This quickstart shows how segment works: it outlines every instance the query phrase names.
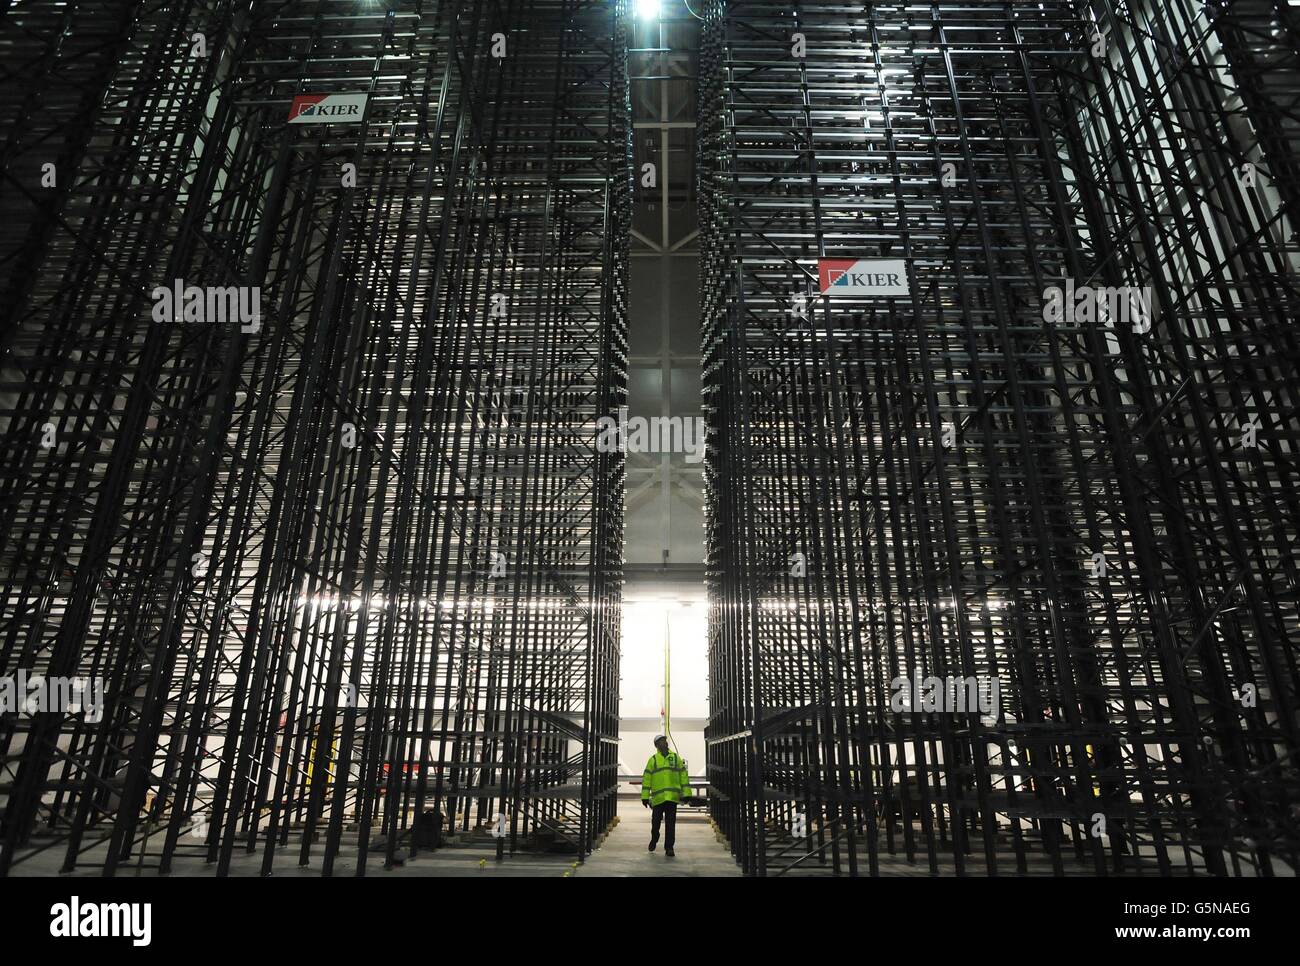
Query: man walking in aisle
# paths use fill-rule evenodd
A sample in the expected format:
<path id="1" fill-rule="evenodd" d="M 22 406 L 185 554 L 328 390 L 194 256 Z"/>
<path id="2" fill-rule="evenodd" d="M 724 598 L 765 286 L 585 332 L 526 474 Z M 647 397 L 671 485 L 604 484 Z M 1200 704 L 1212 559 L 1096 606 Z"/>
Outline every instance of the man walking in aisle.
<path id="1" fill-rule="evenodd" d="M 677 803 L 692 795 L 685 761 L 679 755 L 670 751 L 667 736 L 660 735 L 655 738 L 656 753 L 649 758 L 643 777 L 641 799 L 644 807 L 652 809 L 652 833 L 648 851 L 654 852 L 659 839 L 661 822 L 665 825 L 665 856 L 674 857 L 675 827 Z"/>

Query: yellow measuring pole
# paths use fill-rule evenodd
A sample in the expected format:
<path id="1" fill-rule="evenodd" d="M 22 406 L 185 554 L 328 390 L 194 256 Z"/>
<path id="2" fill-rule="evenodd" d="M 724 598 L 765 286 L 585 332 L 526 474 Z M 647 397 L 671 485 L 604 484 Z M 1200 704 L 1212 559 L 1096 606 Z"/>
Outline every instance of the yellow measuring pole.
<path id="1" fill-rule="evenodd" d="M 674 751 L 677 750 L 671 731 L 671 650 L 670 607 L 666 605 L 664 612 L 664 666 L 663 703 L 664 733 Z"/>

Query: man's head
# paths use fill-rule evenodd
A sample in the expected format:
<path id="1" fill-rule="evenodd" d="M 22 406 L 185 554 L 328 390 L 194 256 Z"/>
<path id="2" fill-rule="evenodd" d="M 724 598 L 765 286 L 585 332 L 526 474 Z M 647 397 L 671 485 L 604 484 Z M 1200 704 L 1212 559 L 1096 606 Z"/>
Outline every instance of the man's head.
<path id="1" fill-rule="evenodd" d="M 667 738 L 663 735 L 659 735 L 653 741 L 658 752 L 666 756 L 669 752 L 669 746 Z"/>

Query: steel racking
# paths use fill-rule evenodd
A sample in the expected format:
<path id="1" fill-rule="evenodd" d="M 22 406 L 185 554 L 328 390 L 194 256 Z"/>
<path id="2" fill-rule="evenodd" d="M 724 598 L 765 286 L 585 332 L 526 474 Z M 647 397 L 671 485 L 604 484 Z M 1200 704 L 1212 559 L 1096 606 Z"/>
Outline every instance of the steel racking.
<path id="1" fill-rule="evenodd" d="M 1285 874 L 1300 859 L 1296 642 L 1296 461 L 1300 294 L 1293 114 L 1298 12 L 1278 2 L 935 2 L 706 3 L 698 100 L 710 600 L 709 776 L 713 817 L 747 874 L 892 874 L 916 865 L 932 874 Z M 822 291 L 819 259 L 903 259 L 910 291 L 904 298 Z M 1052 288 L 1107 296 L 1067 312 L 1054 312 Z"/>
<path id="2" fill-rule="evenodd" d="M 596 421 L 625 402 L 627 232 L 630 204 L 625 3 L 368 0 L 102 2 L 10 4 L 0 17 L 9 134 L 0 233 L 5 297 L 0 669 L 103 683 L 102 715 L 44 705 L 0 717 L 1 875 L 57 857 L 62 870 L 271 871 L 289 862 L 360 875 L 452 840 L 587 854 L 615 815 L 623 454 L 598 451 Z M 358 123 L 287 124 L 296 96 L 365 94 Z M 192 319 L 158 307 L 174 281 L 215 294 Z M 39 188 L 45 161 L 54 161 L 58 184 Z M 231 318 L 240 297 L 261 311 Z"/>

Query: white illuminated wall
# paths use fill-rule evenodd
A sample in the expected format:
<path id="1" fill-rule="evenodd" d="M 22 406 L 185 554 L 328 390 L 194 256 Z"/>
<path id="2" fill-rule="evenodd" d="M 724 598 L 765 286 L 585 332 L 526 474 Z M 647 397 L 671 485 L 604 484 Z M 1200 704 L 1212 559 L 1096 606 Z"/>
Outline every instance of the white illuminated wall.
<path id="1" fill-rule="evenodd" d="M 653 737 L 660 732 L 659 722 L 663 707 L 665 624 L 671 639 L 671 734 L 677 750 L 687 761 L 691 777 L 702 777 L 705 769 L 704 722 L 708 713 L 706 632 L 707 614 L 703 602 L 686 604 L 676 601 L 632 601 L 624 603 L 621 662 L 620 729 L 620 774 L 640 774 L 653 750 Z"/>

